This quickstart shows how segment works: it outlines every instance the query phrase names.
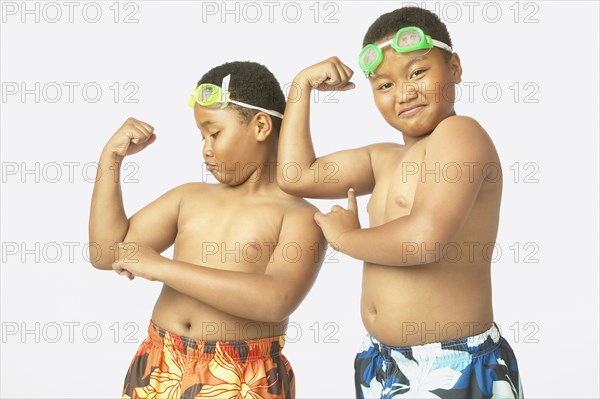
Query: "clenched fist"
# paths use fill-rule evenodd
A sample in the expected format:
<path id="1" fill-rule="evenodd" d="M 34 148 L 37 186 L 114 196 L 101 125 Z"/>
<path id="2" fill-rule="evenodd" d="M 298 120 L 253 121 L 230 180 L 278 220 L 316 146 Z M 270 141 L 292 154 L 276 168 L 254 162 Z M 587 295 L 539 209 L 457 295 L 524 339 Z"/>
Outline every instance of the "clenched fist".
<path id="1" fill-rule="evenodd" d="M 295 80 L 296 81 L 309 86 L 320 91 L 346 91 L 354 88 L 356 86 L 350 80 L 354 72 L 347 66 L 341 62 L 338 58 L 334 56 L 307 68 L 298 73 Z"/>
<path id="2" fill-rule="evenodd" d="M 115 133 L 110 139 L 106 145 L 108 151 L 117 155 L 118 156 L 123 157 L 137 153 L 141 151 L 156 140 L 156 135 L 153 133 L 154 127 L 142 121 L 129 117 L 124 123 Z"/>

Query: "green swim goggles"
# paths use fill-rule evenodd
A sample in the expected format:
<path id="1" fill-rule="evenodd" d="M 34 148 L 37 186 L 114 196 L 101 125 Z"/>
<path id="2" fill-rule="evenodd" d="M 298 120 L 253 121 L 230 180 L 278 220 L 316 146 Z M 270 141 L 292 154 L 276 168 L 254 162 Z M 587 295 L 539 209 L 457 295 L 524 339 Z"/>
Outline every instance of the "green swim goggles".
<path id="1" fill-rule="evenodd" d="M 414 26 L 410 26 L 398 30 L 394 38 L 378 45 L 374 44 L 367 44 L 362 50 L 359 56 L 359 64 L 365 75 L 368 79 L 372 75 L 374 71 L 381 63 L 383 59 L 383 48 L 391 44 L 392 48 L 397 52 L 402 53 L 412 52 L 418 50 L 426 50 L 421 55 L 427 54 L 434 46 L 452 53 L 452 48 L 446 44 L 432 38 L 424 33 L 422 29 Z"/>
<path id="2" fill-rule="evenodd" d="M 228 75 L 223 78 L 221 87 L 213 84 L 207 83 L 202 84 L 195 88 L 188 101 L 188 107 L 193 108 L 196 103 L 205 107 L 218 107 L 222 109 L 231 103 L 247 108 L 258 110 L 279 118 L 283 119 L 283 114 L 276 111 L 266 109 L 239 101 L 234 100 L 230 98 L 230 93 L 228 90 L 229 82 L 232 75 Z"/>

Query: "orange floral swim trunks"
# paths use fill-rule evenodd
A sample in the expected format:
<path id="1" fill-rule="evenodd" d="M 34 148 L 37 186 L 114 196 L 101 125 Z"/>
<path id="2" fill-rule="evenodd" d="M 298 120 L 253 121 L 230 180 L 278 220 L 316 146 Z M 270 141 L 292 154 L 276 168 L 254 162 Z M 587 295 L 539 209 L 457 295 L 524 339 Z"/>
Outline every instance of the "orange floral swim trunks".
<path id="1" fill-rule="evenodd" d="M 143 341 L 133 359 L 125 379 L 122 398 L 188 399 L 195 398 L 225 398 L 247 399 L 295 398 L 295 383 L 293 371 L 288 361 L 280 352 L 285 343 L 284 336 L 280 336 L 240 341 L 202 341 L 174 334 L 159 327 L 151 321 L 148 330 L 149 336 Z"/>

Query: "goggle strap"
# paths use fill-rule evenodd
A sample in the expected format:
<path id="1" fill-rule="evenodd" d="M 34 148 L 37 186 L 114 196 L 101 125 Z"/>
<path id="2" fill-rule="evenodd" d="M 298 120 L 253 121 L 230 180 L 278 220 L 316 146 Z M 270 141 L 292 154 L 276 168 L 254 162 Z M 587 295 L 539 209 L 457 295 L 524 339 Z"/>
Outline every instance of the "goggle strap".
<path id="1" fill-rule="evenodd" d="M 230 94 L 228 90 L 229 83 L 230 81 L 231 75 L 229 74 L 223 78 L 221 86 L 221 97 L 219 102 L 226 104 L 229 100 L 229 96 Z"/>
<path id="2" fill-rule="evenodd" d="M 280 113 L 276 111 L 266 109 L 261 107 L 255 106 L 238 101 L 229 99 L 231 100 L 228 102 L 236 104 L 240 106 L 257 110 L 261 111 L 273 116 L 283 119 L 283 114 Z"/>
<path id="3" fill-rule="evenodd" d="M 391 39 L 387 41 L 378 45 L 379 48 L 381 49 L 387 46 L 392 44 L 394 40 L 395 39 Z"/>
<path id="4" fill-rule="evenodd" d="M 452 48 L 446 44 L 435 39 L 430 39 L 432 40 L 432 44 L 437 47 L 447 51 L 451 53 L 453 52 Z"/>

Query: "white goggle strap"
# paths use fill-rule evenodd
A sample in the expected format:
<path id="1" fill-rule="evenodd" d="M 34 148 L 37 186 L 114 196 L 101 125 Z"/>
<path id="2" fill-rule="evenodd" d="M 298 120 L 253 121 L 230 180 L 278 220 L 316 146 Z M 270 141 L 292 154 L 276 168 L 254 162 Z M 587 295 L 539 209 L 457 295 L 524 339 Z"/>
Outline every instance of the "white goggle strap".
<path id="1" fill-rule="evenodd" d="M 452 48 L 446 44 L 435 39 L 430 39 L 432 40 L 432 44 L 437 47 L 447 51 L 451 53 L 453 52 Z M 389 45 L 393 42 L 394 38 L 390 40 L 385 42 L 377 46 L 381 49 Z"/>
<path id="2" fill-rule="evenodd" d="M 432 44 L 437 47 L 445 50 L 451 53 L 453 52 L 452 48 L 446 44 L 435 39 L 432 39 Z"/>
<path id="3" fill-rule="evenodd" d="M 261 111 L 273 116 L 283 119 L 283 114 L 276 111 L 269 110 L 256 106 L 255 106 L 238 101 L 230 99 L 229 96 L 230 94 L 228 90 L 229 83 L 231 75 L 229 74 L 223 78 L 221 87 L 222 91 L 222 99 L 224 104 L 222 108 L 229 102 L 242 106 L 247 108 L 254 109 Z"/>
<path id="4" fill-rule="evenodd" d="M 238 101 L 229 99 L 229 102 L 232 103 L 237 104 L 237 105 L 261 111 L 273 116 L 283 119 L 283 114 L 280 113 L 276 111 L 266 109 L 261 107 L 251 105 Z"/>
<path id="5" fill-rule="evenodd" d="M 394 39 L 391 39 L 387 41 L 378 45 L 378 48 L 382 49 L 383 48 L 389 45 L 391 45 Z"/>

